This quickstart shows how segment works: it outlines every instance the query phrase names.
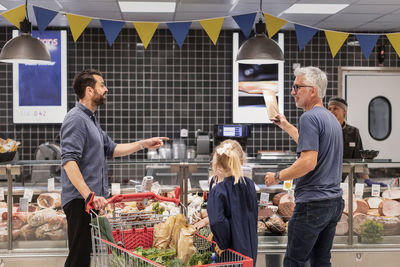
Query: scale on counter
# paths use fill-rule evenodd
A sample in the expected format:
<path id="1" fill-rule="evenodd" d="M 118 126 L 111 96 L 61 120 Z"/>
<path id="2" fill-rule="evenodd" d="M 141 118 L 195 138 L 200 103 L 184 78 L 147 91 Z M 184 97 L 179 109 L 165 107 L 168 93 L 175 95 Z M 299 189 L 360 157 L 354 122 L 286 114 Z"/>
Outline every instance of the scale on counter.
<path id="1" fill-rule="evenodd" d="M 247 144 L 247 139 L 250 134 L 250 128 L 248 125 L 232 124 L 227 125 L 223 124 L 225 125 L 215 125 L 214 128 L 214 134 L 215 144 L 216 146 L 223 141 L 227 139 L 232 139 L 237 141 L 241 144 L 244 149 Z"/>
<path id="2" fill-rule="evenodd" d="M 35 160 L 61 160 L 61 149 L 58 144 L 46 142 L 42 144 L 36 149 L 35 154 Z M 34 166 L 32 169 L 32 182 L 36 182 L 38 183 L 43 182 L 47 182 L 47 179 L 54 177 L 60 177 L 60 166 Z"/>

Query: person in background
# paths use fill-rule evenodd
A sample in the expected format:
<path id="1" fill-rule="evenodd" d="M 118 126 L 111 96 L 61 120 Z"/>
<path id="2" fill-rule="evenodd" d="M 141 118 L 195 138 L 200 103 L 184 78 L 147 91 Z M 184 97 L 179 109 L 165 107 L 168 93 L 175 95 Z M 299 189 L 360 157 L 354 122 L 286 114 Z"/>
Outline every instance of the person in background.
<path id="1" fill-rule="evenodd" d="M 311 266 L 331 266 L 331 250 L 337 223 L 341 218 L 344 205 L 340 186 L 342 171 L 343 139 L 341 127 L 337 120 L 323 105 L 322 99 L 325 95 L 328 81 L 325 73 L 316 67 L 304 67 L 295 69 L 296 78 L 292 87 L 291 94 L 294 98 L 297 107 L 306 110 L 299 119 L 298 128 L 288 122 L 284 115 L 277 115 L 275 124 L 288 133 L 298 145 L 296 150 L 300 157 L 289 167 L 277 172 L 267 172 L 265 178 L 266 185 L 270 186 L 285 180 L 296 179 L 295 196 L 296 206 L 288 224 L 288 239 L 286 252 L 283 265 L 287 267 L 304 266 L 309 259 Z"/>
<path id="2" fill-rule="evenodd" d="M 73 82 L 73 87 L 79 101 L 67 114 L 62 124 L 60 133 L 61 139 L 61 177 L 62 189 L 61 194 L 62 206 L 67 218 L 68 228 L 69 253 L 65 263 L 65 267 L 89 267 L 91 247 L 90 216 L 85 210 L 87 203 L 92 200 L 96 210 L 102 210 L 107 203 L 105 198 L 109 196 L 108 175 L 106 158 L 119 157 L 131 154 L 145 148 L 158 148 L 163 145 L 163 140 L 168 140 L 168 137 L 156 137 L 131 143 L 117 144 L 101 128 L 95 116 L 95 112 L 100 105 L 105 104 L 108 91 L 101 73 L 97 70 L 87 69 L 76 75 Z"/>
<path id="3" fill-rule="evenodd" d="M 217 244 L 216 249 L 217 253 L 229 248 L 253 259 L 254 267 L 256 264 L 258 244 L 257 227 L 258 208 L 257 203 L 257 196 L 254 183 L 251 179 L 243 176 L 242 167 L 242 158 L 244 154 L 242 148 L 237 142 L 228 139 L 224 141 L 216 147 L 213 157 L 213 171 L 219 178 L 215 185 L 211 190 L 209 196 L 207 210 L 211 231 L 213 235 L 213 239 Z"/>
<path id="4" fill-rule="evenodd" d="M 343 159 L 361 159 L 361 150 L 363 150 L 362 140 L 359 131 L 356 127 L 349 125 L 346 121 L 346 117 L 348 106 L 347 102 L 343 98 L 337 97 L 332 97 L 328 103 L 328 108 L 331 113 L 336 117 L 342 127 L 344 148 L 343 155 Z M 385 187 L 387 185 L 383 183 L 372 182 L 369 178 L 369 170 L 366 164 L 360 178 L 363 178 L 365 183 L 369 186 L 373 184 L 380 184 Z M 344 182 L 347 175 L 343 173 L 342 178 L 342 182 Z"/>

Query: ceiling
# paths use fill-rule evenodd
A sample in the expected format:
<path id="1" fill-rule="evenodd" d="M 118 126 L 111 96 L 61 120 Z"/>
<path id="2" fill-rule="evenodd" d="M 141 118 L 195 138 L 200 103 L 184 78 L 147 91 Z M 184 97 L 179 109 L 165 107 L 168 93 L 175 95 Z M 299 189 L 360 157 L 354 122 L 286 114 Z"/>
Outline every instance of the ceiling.
<path id="1" fill-rule="evenodd" d="M 293 22 L 321 29 L 344 31 L 352 33 L 357 32 L 400 32 L 400 0 L 336 0 L 332 1 L 320 0 L 262 0 L 262 11 L 289 21 L 282 29 L 294 29 Z M 28 0 L 28 14 L 31 22 L 36 25 L 32 5 L 60 12 L 54 19 L 49 26 L 67 27 L 69 25 L 64 12 L 96 18 L 127 21 L 150 21 L 159 22 L 190 21 L 221 17 L 226 17 L 223 25 L 223 29 L 238 29 L 237 25 L 230 16 L 256 12 L 260 10 L 260 0 L 176 0 L 176 9 L 174 13 L 121 13 L 117 0 Z M 282 12 L 295 3 L 314 3 L 349 4 L 349 6 L 336 14 L 282 14 Z M 25 0 L 0 0 L 0 4 L 9 9 L 25 4 Z M 13 26 L 4 17 L 0 16 L 0 26 Z M 94 18 L 88 27 L 100 27 L 99 21 Z M 201 28 L 198 22 L 194 22 L 191 28 Z M 132 23 L 127 23 L 124 27 L 133 27 Z M 170 2 L 175 0 L 156 0 Z M 166 27 L 162 23 L 160 27 Z"/>

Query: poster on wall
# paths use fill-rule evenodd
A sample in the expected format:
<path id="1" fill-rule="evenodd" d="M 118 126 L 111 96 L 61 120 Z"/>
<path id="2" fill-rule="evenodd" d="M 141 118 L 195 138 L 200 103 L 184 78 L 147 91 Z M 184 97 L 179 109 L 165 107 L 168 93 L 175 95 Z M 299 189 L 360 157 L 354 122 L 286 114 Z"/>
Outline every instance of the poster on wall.
<path id="1" fill-rule="evenodd" d="M 13 64 L 13 122 L 21 124 L 57 123 L 61 123 L 67 113 L 67 65 L 66 30 L 59 31 L 46 31 L 42 32 L 36 31 L 32 31 L 32 35 L 42 41 L 46 46 L 50 54 L 52 63 L 51 65 L 35 65 Z M 18 36 L 18 30 L 13 30 L 13 37 Z"/>
<path id="2" fill-rule="evenodd" d="M 284 63 L 264 64 L 240 64 L 236 62 L 236 57 L 239 48 L 245 40 L 239 33 L 235 32 L 233 35 L 233 123 L 272 123 L 269 118 L 268 109 L 271 114 L 274 110 L 271 105 L 267 107 L 266 103 L 270 103 L 275 102 L 275 95 L 279 112 L 283 115 L 284 109 L 284 94 L 283 90 L 284 76 Z M 279 33 L 277 41 L 283 52 L 284 43 L 283 33 Z"/>

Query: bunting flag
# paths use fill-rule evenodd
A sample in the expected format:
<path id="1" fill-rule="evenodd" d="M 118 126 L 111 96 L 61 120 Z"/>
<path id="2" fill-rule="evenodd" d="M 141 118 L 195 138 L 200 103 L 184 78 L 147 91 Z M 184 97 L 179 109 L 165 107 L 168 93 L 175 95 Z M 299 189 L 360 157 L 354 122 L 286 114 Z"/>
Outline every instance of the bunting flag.
<path id="1" fill-rule="evenodd" d="M 240 28 L 242 32 L 246 38 L 247 39 L 249 38 L 251 31 L 253 27 L 255 18 L 257 13 L 252 13 L 248 14 L 240 15 L 236 16 L 232 16 L 232 17 Z"/>
<path id="2" fill-rule="evenodd" d="M 307 44 L 313 37 L 318 31 L 317 29 L 304 26 L 296 24 L 294 24 L 297 38 L 299 47 L 299 50 L 302 51 L 303 49 Z"/>
<path id="3" fill-rule="evenodd" d="M 68 14 L 66 14 L 70 27 L 73 37 L 75 43 L 84 30 L 93 18 L 88 17 L 71 14 L 66 13 Z"/>
<path id="4" fill-rule="evenodd" d="M 133 23 L 140 38 L 145 48 L 146 49 L 156 30 L 159 24 L 160 23 L 146 22 L 133 22 Z"/>
<path id="5" fill-rule="evenodd" d="M 391 34 L 386 34 L 386 35 L 396 52 L 399 57 L 400 57 L 400 33 L 393 33 Z"/>
<path id="6" fill-rule="evenodd" d="M 58 13 L 58 12 L 51 10 L 50 10 L 35 6 L 33 6 L 33 8 L 35 15 L 39 31 L 43 32 L 54 18 Z"/>
<path id="7" fill-rule="evenodd" d="M 215 19 L 201 20 L 199 21 L 201 25 L 208 35 L 214 44 L 215 46 L 216 44 L 218 39 L 224 20 L 224 18 L 217 18 Z"/>
<path id="8" fill-rule="evenodd" d="M 102 26 L 103 30 L 109 45 L 111 47 L 115 40 L 116 39 L 125 23 L 125 22 L 120 21 L 104 20 L 101 19 L 100 22 Z"/>
<path id="9" fill-rule="evenodd" d="M 26 9 L 25 4 L 24 4 L 8 11 L 3 12 L 1 15 L 5 18 L 11 23 L 19 29 L 20 29 L 20 22 L 21 22 L 25 19 L 26 15 Z"/>
<path id="10" fill-rule="evenodd" d="M 366 59 L 368 59 L 379 37 L 379 35 L 370 35 L 360 34 L 356 34 L 356 37 L 359 42 L 360 45 L 363 53 Z"/>
<path id="11" fill-rule="evenodd" d="M 187 35 L 192 22 L 178 22 L 176 23 L 167 23 L 167 25 L 175 40 L 178 44 L 181 49 Z"/>
<path id="12" fill-rule="evenodd" d="M 324 30 L 325 34 L 333 57 L 333 59 L 347 38 L 349 34 L 349 33 L 338 32 L 334 31 Z"/>
<path id="13" fill-rule="evenodd" d="M 271 38 L 289 21 L 284 20 L 274 16 L 264 13 L 263 12 L 267 29 L 268 37 Z"/>

